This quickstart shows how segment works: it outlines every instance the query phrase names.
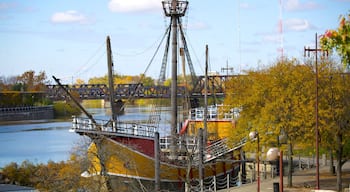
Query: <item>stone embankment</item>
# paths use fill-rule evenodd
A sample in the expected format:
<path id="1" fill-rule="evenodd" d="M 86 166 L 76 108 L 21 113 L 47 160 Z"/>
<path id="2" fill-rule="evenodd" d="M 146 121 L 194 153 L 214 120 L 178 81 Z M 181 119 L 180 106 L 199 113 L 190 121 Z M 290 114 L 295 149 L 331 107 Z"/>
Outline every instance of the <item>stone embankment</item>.
<path id="1" fill-rule="evenodd" d="M 54 111 L 53 106 L 30 106 L 28 107 L 24 107 L 4 108 L 0 108 L 0 121 L 14 121 L 31 120 L 54 119 Z"/>

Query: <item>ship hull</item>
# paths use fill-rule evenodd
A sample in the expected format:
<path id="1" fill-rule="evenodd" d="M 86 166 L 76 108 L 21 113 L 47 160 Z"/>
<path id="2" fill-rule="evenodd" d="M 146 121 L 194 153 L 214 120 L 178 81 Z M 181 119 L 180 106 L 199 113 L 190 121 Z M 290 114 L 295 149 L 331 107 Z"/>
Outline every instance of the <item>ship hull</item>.
<path id="1" fill-rule="evenodd" d="M 119 138 L 106 138 L 101 142 L 99 142 L 100 146 L 98 149 L 95 142 L 92 144 L 89 149 L 90 158 L 93 163 L 90 172 L 100 173 L 101 167 L 101 159 L 97 158 L 104 156 L 102 160 L 106 166 L 108 174 L 115 176 L 129 178 L 139 179 L 143 180 L 154 181 L 155 175 L 155 159 L 141 152 L 132 144 L 127 145 L 127 144 L 118 142 Z M 194 163 L 188 160 L 181 165 L 175 162 L 167 162 L 161 161 L 160 166 L 160 174 L 161 182 L 184 182 L 187 178 L 191 179 L 198 178 L 198 170 Z M 237 164 L 221 162 L 212 162 L 206 164 L 204 169 L 205 177 L 215 176 L 229 173 Z M 230 159 L 234 159 L 233 153 L 225 155 Z"/>

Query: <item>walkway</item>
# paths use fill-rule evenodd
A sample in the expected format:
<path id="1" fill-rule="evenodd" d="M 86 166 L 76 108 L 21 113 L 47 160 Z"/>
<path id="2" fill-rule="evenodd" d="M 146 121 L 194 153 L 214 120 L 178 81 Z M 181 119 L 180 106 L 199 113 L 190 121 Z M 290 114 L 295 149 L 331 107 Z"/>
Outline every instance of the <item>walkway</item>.
<path id="1" fill-rule="evenodd" d="M 306 192 L 314 190 L 316 185 L 315 176 L 315 168 L 301 171 L 296 171 L 293 175 L 293 188 L 287 188 L 287 176 L 284 177 L 284 192 Z M 329 166 L 320 167 L 320 189 L 325 190 L 332 190 L 336 191 L 336 176 L 329 173 Z M 257 182 L 250 184 L 246 184 L 239 187 L 234 187 L 229 189 L 221 190 L 219 192 L 253 192 L 257 191 Z M 350 187 L 350 162 L 348 162 L 343 165 L 342 171 L 343 185 L 343 189 Z M 275 178 L 273 179 L 261 180 L 260 191 L 263 192 L 270 192 L 274 191 L 273 188 L 273 183 L 279 182 L 279 178 Z"/>

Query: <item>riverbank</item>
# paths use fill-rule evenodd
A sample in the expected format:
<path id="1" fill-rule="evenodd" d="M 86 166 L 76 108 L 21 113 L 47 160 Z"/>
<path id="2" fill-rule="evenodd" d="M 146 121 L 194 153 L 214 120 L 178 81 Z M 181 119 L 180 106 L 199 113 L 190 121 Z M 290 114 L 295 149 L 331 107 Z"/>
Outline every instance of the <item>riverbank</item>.
<path id="1" fill-rule="evenodd" d="M 13 121 L 32 120 L 53 119 L 54 119 L 54 109 L 53 105 L 48 105 L 50 106 L 34 106 L 22 107 L 4 108 L 0 108 L 0 122 L 5 121 Z"/>
<path id="2" fill-rule="evenodd" d="M 0 121 L 0 125 L 13 125 L 30 124 L 34 124 L 45 123 L 62 122 L 70 122 L 71 120 L 71 118 L 58 118 L 60 119 L 54 118 L 56 119 L 47 119 L 31 120 L 26 120 L 10 121 Z"/>

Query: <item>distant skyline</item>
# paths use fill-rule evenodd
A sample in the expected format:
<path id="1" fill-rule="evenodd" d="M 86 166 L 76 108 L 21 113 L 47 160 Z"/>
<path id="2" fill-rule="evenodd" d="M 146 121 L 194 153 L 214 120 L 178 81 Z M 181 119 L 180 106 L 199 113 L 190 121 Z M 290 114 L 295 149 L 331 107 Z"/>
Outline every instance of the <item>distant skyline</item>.
<path id="1" fill-rule="evenodd" d="M 0 76 L 11 76 L 20 75 L 26 71 L 32 70 L 36 72 L 45 71 L 50 81 L 52 75 L 62 79 L 62 83 L 70 83 L 78 78 L 86 81 L 90 78 L 102 76 L 107 74 L 107 67 L 105 41 L 108 34 L 111 38 L 114 65 L 114 69 L 118 74 L 127 75 L 138 75 L 144 73 L 169 23 L 169 18 L 164 17 L 161 0 L 104 0 L 100 1 L 92 0 L 53 0 L 49 1 L 35 0 L 0 0 Z M 248 69 L 256 69 L 273 64 L 281 55 L 281 46 L 285 57 L 303 60 L 303 50 L 304 46 L 314 47 L 314 41 L 315 33 L 322 34 L 328 29 L 334 29 L 338 27 L 339 16 L 350 13 L 350 0 L 222 0 L 218 1 L 200 0 L 189 0 L 189 6 L 186 16 L 182 18 L 186 32 L 188 44 L 194 67 L 197 74 L 202 76 L 205 62 L 205 45 L 209 45 L 209 70 L 225 74 L 221 69 L 226 66 L 233 67 L 235 74 Z M 160 71 L 164 47 L 164 43 L 145 75 L 158 78 Z M 171 75 L 168 68 L 167 76 Z"/>

